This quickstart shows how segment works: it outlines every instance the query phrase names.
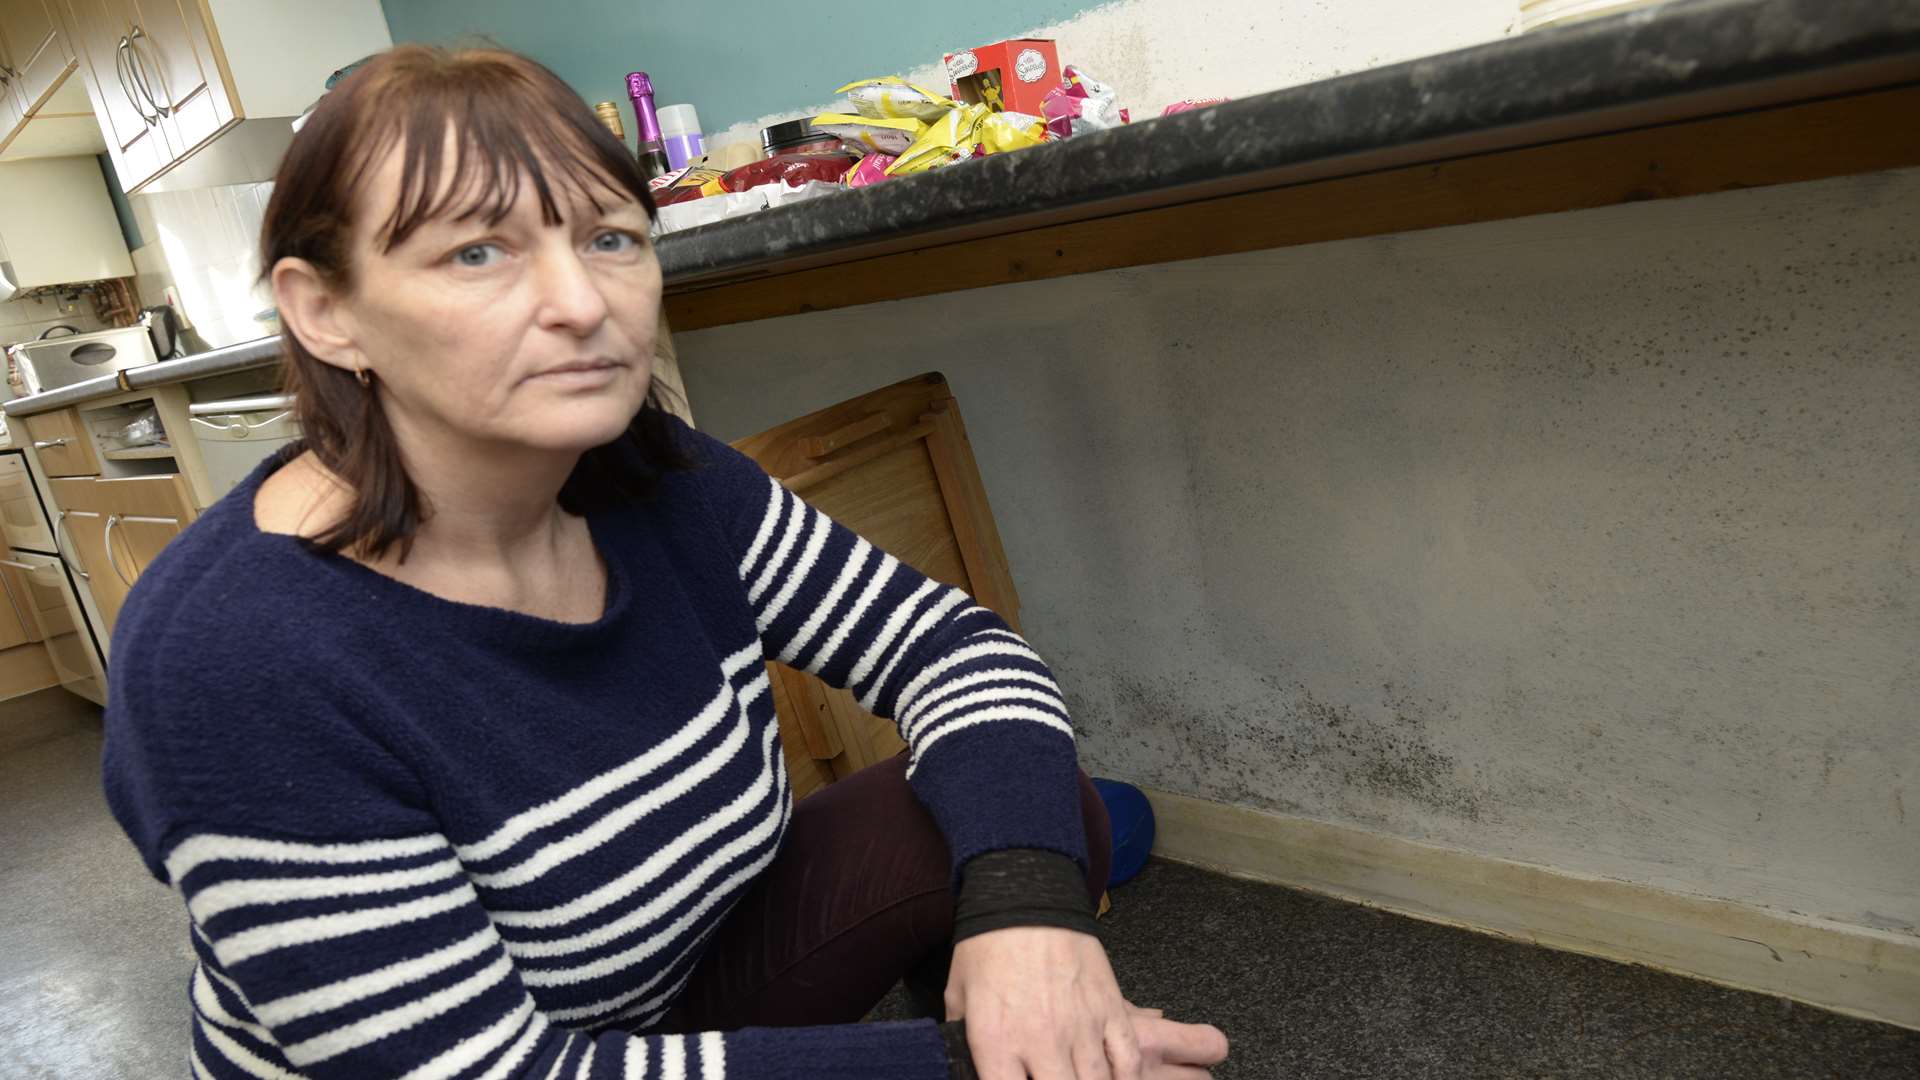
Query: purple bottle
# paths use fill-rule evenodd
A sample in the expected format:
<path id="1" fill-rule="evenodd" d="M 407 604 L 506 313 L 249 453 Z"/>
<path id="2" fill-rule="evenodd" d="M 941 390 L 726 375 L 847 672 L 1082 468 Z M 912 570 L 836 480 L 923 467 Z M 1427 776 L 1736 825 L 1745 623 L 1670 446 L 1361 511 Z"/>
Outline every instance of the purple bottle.
<path id="1" fill-rule="evenodd" d="M 650 180 L 669 172 L 668 159 L 663 146 L 663 139 L 654 101 L 654 92 L 649 76 L 643 72 L 633 72 L 626 75 L 627 89 L 636 115 L 638 143 L 636 153 L 644 172 Z"/>

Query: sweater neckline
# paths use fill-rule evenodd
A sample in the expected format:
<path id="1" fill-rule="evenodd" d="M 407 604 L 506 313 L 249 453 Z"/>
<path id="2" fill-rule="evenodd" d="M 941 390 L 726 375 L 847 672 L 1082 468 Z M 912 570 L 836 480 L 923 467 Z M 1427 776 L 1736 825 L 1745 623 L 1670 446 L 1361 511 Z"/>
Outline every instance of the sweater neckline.
<path id="1" fill-rule="evenodd" d="M 505 608 L 450 599 L 389 576 L 338 553 L 317 549 L 297 535 L 261 530 L 254 518 L 254 501 L 264 480 L 307 448 L 304 440 L 295 440 L 261 462 L 232 492 L 244 529 L 307 564 L 373 592 L 377 598 L 421 610 L 468 633 L 478 633 L 513 645 L 569 647 L 603 635 L 622 621 L 631 602 L 632 586 L 603 514 L 585 515 L 592 542 L 606 573 L 605 602 L 599 618 L 585 623 L 564 622 Z"/>

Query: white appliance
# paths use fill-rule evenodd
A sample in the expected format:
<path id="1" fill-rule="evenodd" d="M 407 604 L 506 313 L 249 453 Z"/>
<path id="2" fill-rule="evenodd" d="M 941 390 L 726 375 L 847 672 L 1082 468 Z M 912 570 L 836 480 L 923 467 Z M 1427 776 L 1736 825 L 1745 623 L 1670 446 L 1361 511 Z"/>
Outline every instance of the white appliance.
<path id="1" fill-rule="evenodd" d="M 38 627 L 54 668 L 65 688 L 99 704 L 105 704 L 104 669 L 98 639 L 85 615 L 32 475 L 21 450 L 0 451 L 0 531 L 4 532 L 4 545 L 0 545 L 0 593 L 0 603 L 12 603 L 25 625 Z"/>
<path id="2" fill-rule="evenodd" d="M 259 463 L 282 446 L 299 438 L 301 433 L 293 414 L 293 398 L 288 395 L 270 395 L 192 404 L 189 408 L 194 435 L 199 445 L 213 499 L 223 497 Z"/>
<path id="3" fill-rule="evenodd" d="M 16 344 L 7 349 L 19 370 L 29 394 L 35 394 L 130 368 L 157 362 L 150 327 L 151 314 L 129 327 L 56 337 Z"/>
<path id="4" fill-rule="evenodd" d="M 4 532 L 5 546 L 54 553 L 55 544 L 44 512 L 38 499 L 22 453 L 0 453 L 0 532 Z"/>
<path id="5" fill-rule="evenodd" d="M 0 560 L 0 566 L 20 572 L 0 574 L 0 586 L 26 625 L 37 626 L 55 672 L 65 688 L 98 704 L 105 705 L 105 682 L 96 647 L 65 568 L 59 557 L 18 551 Z"/>

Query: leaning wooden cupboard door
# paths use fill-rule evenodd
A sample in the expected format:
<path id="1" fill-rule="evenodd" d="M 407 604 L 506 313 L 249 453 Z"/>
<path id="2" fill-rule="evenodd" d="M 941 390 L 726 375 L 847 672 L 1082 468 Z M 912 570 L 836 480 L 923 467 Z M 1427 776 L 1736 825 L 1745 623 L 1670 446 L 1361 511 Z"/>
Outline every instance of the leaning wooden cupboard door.
<path id="1" fill-rule="evenodd" d="M 941 375 L 919 376 L 800 418 L 733 444 L 803 499 L 885 551 L 936 580 L 959 587 L 1018 629 L 1018 600 L 957 404 Z M 866 713 L 851 695 L 783 665 L 769 663 L 785 751 L 797 796 L 900 752 L 904 746 L 891 723 Z"/>

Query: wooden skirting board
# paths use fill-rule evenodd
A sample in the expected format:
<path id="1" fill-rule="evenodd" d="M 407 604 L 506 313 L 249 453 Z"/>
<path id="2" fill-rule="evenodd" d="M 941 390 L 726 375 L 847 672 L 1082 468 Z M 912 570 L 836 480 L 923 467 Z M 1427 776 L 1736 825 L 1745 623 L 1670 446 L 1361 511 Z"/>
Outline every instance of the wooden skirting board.
<path id="1" fill-rule="evenodd" d="M 1340 826 L 1148 790 L 1157 820 L 1155 855 L 1240 876 L 1290 886 L 1427 920 L 1579 953 L 1648 966 L 1745 990 L 1778 995 L 1845 1014 L 1920 1029 L 1920 938 L 1783 914 L 1724 901 L 1694 897 L 1618 881 L 1586 877 Z"/>

